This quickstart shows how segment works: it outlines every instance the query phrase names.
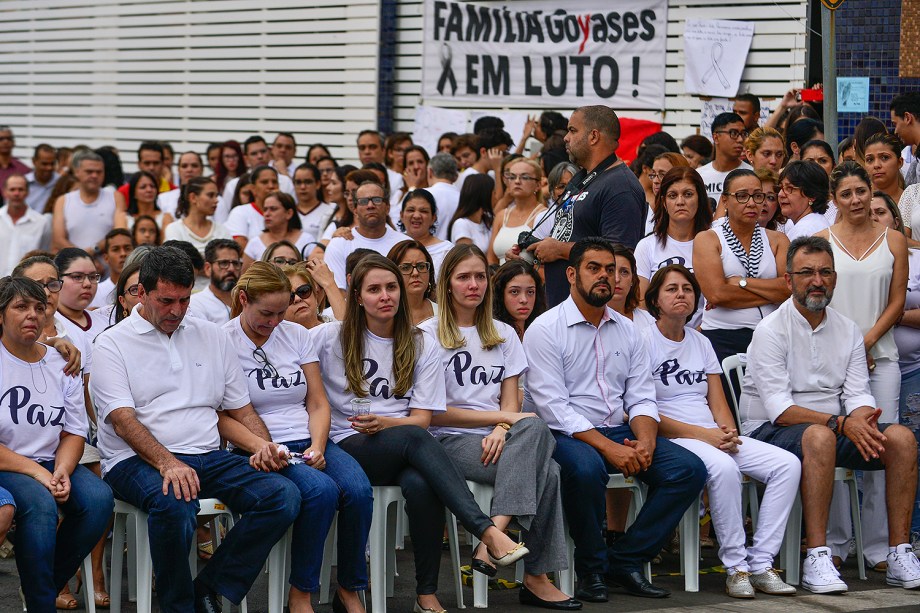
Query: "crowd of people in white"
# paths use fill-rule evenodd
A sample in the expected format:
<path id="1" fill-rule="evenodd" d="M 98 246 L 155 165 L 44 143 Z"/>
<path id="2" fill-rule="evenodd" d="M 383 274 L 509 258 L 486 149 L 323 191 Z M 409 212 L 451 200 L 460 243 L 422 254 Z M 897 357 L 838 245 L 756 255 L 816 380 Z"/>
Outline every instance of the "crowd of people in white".
<path id="1" fill-rule="evenodd" d="M 300 163 L 293 134 L 225 142 L 177 156 L 165 142 L 143 142 L 137 150 L 137 172 L 126 178 L 115 149 L 35 147 L 31 169 L 13 156 L 13 132 L 0 126 L 0 408 L 0 532 L 13 540 L 25 607 L 39 613 L 78 607 L 67 582 L 90 555 L 95 605 L 110 606 L 102 562 L 115 498 L 148 513 L 150 550 L 161 612 L 219 611 L 221 597 L 237 604 L 246 596 L 275 543 L 291 530 L 290 612 L 311 613 L 327 535 L 338 515 L 335 613 L 364 613 L 360 592 L 369 589 L 366 555 L 375 486 L 399 485 L 403 494 L 415 564 L 417 613 L 439 613 L 438 581 L 446 506 L 477 541 L 469 566 L 485 576 L 523 560 L 522 604 L 561 611 L 608 600 L 611 589 L 654 599 L 670 595 L 642 571 L 660 553 L 691 504 L 710 514 L 730 597 L 797 593 L 774 566 L 793 509 L 801 508 L 804 531 L 801 587 L 818 594 L 847 592 L 838 569 L 852 553 L 848 492 L 835 478 L 835 467 L 861 471 L 861 556 L 893 586 L 920 588 L 917 440 L 920 434 L 920 242 L 916 145 L 920 144 L 920 94 L 904 94 L 891 101 L 892 132 L 878 119 L 866 118 L 834 154 L 815 110 L 789 93 L 763 127 L 757 97 L 745 95 L 712 122 L 712 140 L 693 135 L 679 144 L 664 131 L 646 138 L 629 164 L 620 157 L 617 113 L 603 105 L 578 108 L 568 117 L 548 111 L 528 123 L 517 147 L 498 118 L 483 117 L 469 134 L 443 134 L 434 153 L 414 144 L 410 134 L 363 131 L 356 140 L 361 166 L 341 165 L 322 144 L 311 146 Z M 240 517 L 217 548 L 196 519 L 199 498 L 218 498 Z M 627 527 L 628 494 L 607 490 L 611 473 L 637 479 L 647 490 L 639 512 Z M 742 503 L 742 474 L 763 485 L 758 515 L 748 535 Z M 491 510 L 480 510 L 466 481 L 494 486 Z M 552 575 L 573 565 L 579 581 L 574 594 L 565 594 Z M 194 547 L 207 563 L 196 577 L 184 561 Z"/>

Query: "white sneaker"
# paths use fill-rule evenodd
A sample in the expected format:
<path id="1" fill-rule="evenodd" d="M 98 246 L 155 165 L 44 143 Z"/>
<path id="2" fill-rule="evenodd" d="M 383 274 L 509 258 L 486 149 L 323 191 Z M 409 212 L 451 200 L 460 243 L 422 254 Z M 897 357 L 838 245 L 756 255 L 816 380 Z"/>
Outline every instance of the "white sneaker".
<path id="1" fill-rule="evenodd" d="M 896 551 L 888 554 L 887 560 L 888 566 L 886 573 L 886 583 L 889 585 L 899 586 L 907 589 L 912 589 L 920 587 L 920 562 L 914 554 L 912 546 L 908 544 L 897 545 Z"/>
<path id="2" fill-rule="evenodd" d="M 842 579 L 833 564 L 829 547 L 818 547 L 813 549 L 811 554 L 807 555 L 803 563 L 802 587 L 814 593 L 825 594 L 842 593 L 847 591 L 848 587 Z"/>

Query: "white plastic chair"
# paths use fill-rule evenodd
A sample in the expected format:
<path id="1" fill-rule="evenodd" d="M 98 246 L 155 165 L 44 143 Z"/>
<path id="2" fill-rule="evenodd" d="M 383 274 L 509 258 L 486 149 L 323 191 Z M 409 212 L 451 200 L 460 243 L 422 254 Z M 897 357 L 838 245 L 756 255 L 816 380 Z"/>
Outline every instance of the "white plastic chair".
<path id="1" fill-rule="evenodd" d="M 802 516 L 801 494 L 799 493 L 790 512 L 785 535 L 780 551 L 780 564 L 786 571 L 786 582 L 793 585 L 799 585 L 801 573 L 800 569 Z M 865 580 L 866 576 L 859 504 L 855 471 L 849 469 L 837 467 L 834 473 L 834 480 L 846 483 L 849 491 L 851 515 L 857 551 L 857 561 L 860 579 Z M 746 354 L 736 354 L 725 358 L 721 363 L 731 394 L 729 400 L 736 422 L 740 425 L 740 389 L 735 390 L 735 384 L 729 373 L 735 374 L 740 385 L 743 380 L 746 364 Z M 757 526 L 756 507 L 752 506 L 752 520 Z M 753 500 L 756 501 L 756 486 L 750 489 L 753 491 Z M 747 495 L 748 488 L 744 490 Z"/>
<path id="2" fill-rule="evenodd" d="M 111 602 L 111 613 L 121 613 L 121 587 L 124 549 L 126 531 L 128 535 L 128 556 L 129 600 L 137 602 L 137 613 L 150 613 L 152 606 L 152 562 L 149 545 L 148 524 L 148 514 L 128 503 L 115 498 L 110 584 Z M 226 520 L 231 530 L 234 523 L 234 517 L 228 507 L 219 500 L 212 499 L 200 499 L 198 516 L 214 516 L 212 520 L 212 541 L 216 549 L 220 543 L 220 531 L 217 518 Z M 191 555 L 193 575 L 197 569 L 197 544 L 193 542 Z M 240 613 L 247 613 L 245 597 L 239 607 Z M 225 598 L 222 605 L 225 611 L 230 611 L 230 604 Z"/>

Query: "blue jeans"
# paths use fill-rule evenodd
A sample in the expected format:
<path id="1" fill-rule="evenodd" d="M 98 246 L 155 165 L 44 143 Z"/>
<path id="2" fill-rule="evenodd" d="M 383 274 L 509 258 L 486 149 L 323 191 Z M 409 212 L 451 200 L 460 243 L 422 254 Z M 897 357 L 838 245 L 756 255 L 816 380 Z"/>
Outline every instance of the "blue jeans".
<path id="1" fill-rule="evenodd" d="M 906 375 L 902 375 L 900 392 L 899 409 L 900 423 L 913 431 L 915 436 L 920 444 L 920 368 Z M 911 532 L 920 534 L 920 488 L 919 486 L 913 509 L 911 528 Z"/>
<path id="2" fill-rule="evenodd" d="M 71 492 L 67 501 L 58 505 L 49 491 L 32 477 L 20 473 L 0 472 L 0 486 L 12 493 L 16 501 L 16 562 L 28 610 L 32 613 L 55 613 L 55 599 L 58 593 L 106 531 L 113 509 L 112 489 L 85 467 L 78 465 L 71 476 Z M 54 461 L 39 463 L 53 473 Z M 58 511 L 63 512 L 64 518 L 58 529 Z"/>
<path id="3" fill-rule="evenodd" d="M 362 591 L 368 589 L 368 575 L 365 555 L 373 508 L 372 488 L 366 474 L 354 458 L 329 440 L 325 450 L 326 467 L 322 472 L 304 464 L 290 465 L 279 473 L 292 481 L 301 492 L 303 503 L 293 528 L 291 585 L 304 592 L 316 592 L 319 588 L 319 576 L 322 562 L 324 542 L 337 508 L 339 513 L 337 528 L 337 576 L 339 585 L 350 591 Z M 309 439 L 283 443 L 293 452 L 304 452 L 311 444 Z"/>
<path id="4" fill-rule="evenodd" d="M 656 438 L 656 448 L 650 468 L 638 474 L 637 478 L 649 487 L 647 498 L 636 519 L 623 536 L 617 539 L 612 547 L 607 548 L 603 537 L 606 514 L 606 489 L 610 474 L 621 472 L 608 464 L 598 451 L 586 443 L 555 431 L 556 447 L 553 457 L 560 466 L 562 501 L 571 536 L 575 545 L 575 571 L 580 578 L 588 574 L 605 574 L 612 569 L 623 571 L 639 571 L 642 564 L 650 560 L 660 551 L 671 532 L 678 524 L 687 508 L 693 503 L 704 487 L 707 475 L 705 466 L 697 456 L 662 437 Z M 616 427 L 601 427 L 596 430 L 613 442 L 620 444 L 627 438 L 636 440 L 628 424 Z"/>
<path id="5" fill-rule="evenodd" d="M 248 459 L 220 450 L 198 455 L 176 454 L 176 458 L 193 468 L 198 475 L 201 487 L 199 498 L 220 498 L 233 512 L 243 515 L 196 579 L 237 605 L 250 589 L 274 544 L 282 538 L 301 510 L 301 494 L 293 483 L 279 474 L 259 472 L 249 466 Z M 195 535 L 199 505 L 197 500 L 186 502 L 175 497 L 171 486 L 167 496 L 162 493 L 163 479 L 157 470 L 137 456 L 119 462 L 104 476 L 117 497 L 149 513 L 148 525 L 151 556 L 156 577 L 160 610 L 164 612 L 186 613 L 194 608 L 194 591 L 188 557 Z"/>

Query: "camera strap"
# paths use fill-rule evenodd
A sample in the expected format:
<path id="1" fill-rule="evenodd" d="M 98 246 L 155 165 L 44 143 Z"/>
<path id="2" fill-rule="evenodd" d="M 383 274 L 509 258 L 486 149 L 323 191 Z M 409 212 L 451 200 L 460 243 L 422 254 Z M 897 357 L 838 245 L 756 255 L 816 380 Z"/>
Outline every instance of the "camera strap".
<path id="1" fill-rule="evenodd" d="M 557 211 L 564 207 L 567 202 L 574 196 L 579 194 L 584 191 L 597 176 L 617 162 L 618 158 L 615 152 L 600 162 L 592 171 L 588 172 L 582 169 L 567 185 L 572 186 L 581 177 L 582 173 L 586 173 L 576 187 L 569 187 L 563 195 L 555 201 L 552 207 L 548 209 L 531 230 L 531 234 L 538 227 L 549 218 L 554 218 Z"/>

